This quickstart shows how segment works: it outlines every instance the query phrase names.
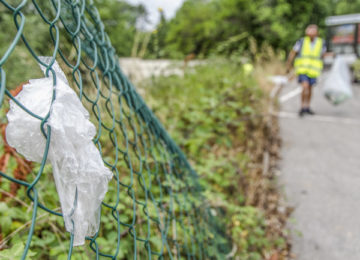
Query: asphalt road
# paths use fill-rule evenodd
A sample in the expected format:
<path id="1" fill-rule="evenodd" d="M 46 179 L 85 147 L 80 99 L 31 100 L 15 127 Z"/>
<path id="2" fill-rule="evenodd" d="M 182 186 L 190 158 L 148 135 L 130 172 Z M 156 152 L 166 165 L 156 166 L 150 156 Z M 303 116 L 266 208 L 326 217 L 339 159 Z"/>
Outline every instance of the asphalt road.
<path id="1" fill-rule="evenodd" d="M 298 85 L 294 82 L 282 90 L 281 96 L 288 99 L 282 103 L 280 115 L 281 134 L 283 139 L 282 158 L 280 168 L 281 179 L 287 199 L 288 205 L 295 208 L 289 226 L 291 230 L 293 242 L 293 252 L 298 260 L 360 260 L 360 86 L 353 86 L 354 98 L 336 108 L 323 98 L 321 81 L 314 91 L 312 107 L 317 114 L 300 119 L 297 115 L 300 104 L 300 99 L 299 95 L 291 97 Z"/>

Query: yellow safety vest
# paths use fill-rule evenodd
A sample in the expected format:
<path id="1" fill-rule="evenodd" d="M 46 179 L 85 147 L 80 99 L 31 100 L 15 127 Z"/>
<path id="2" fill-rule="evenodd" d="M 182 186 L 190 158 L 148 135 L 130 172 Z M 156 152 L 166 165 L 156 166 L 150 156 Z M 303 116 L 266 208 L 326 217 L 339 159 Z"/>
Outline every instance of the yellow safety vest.
<path id="1" fill-rule="evenodd" d="M 316 43 L 312 46 L 310 37 L 305 37 L 303 41 L 302 47 L 298 57 L 295 60 L 294 66 L 297 75 L 304 74 L 311 78 L 315 78 L 319 77 L 323 68 L 323 62 L 321 58 L 322 54 L 323 45 L 323 41 L 320 37 L 316 38 Z"/>

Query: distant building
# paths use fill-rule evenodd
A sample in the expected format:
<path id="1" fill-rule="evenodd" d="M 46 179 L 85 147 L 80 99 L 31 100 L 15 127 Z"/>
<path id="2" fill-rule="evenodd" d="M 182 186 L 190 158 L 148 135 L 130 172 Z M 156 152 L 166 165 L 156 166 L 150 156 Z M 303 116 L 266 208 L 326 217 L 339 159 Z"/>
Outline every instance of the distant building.
<path id="1" fill-rule="evenodd" d="M 329 51 L 333 52 L 337 55 L 341 55 L 345 57 L 348 63 L 352 63 L 356 61 L 359 56 L 360 58 L 360 14 L 352 14 L 348 15 L 335 16 L 327 17 L 325 22 L 327 27 L 327 45 Z"/>

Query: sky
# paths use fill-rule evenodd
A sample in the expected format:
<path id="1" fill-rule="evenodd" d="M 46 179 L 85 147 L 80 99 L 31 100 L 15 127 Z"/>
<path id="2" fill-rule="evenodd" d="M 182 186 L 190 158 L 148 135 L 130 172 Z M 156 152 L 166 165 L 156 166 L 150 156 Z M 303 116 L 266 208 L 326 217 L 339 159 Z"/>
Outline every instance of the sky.
<path id="1" fill-rule="evenodd" d="M 151 24 L 147 25 L 147 29 L 153 29 L 159 20 L 159 15 L 158 8 L 162 8 L 164 11 L 166 18 L 168 19 L 173 17 L 178 9 L 178 7 L 179 9 L 184 1 L 185 0 L 128 0 L 126 1 L 132 4 L 143 4 L 147 9 L 149 13 L 149 17 L 150 23 Z"/>

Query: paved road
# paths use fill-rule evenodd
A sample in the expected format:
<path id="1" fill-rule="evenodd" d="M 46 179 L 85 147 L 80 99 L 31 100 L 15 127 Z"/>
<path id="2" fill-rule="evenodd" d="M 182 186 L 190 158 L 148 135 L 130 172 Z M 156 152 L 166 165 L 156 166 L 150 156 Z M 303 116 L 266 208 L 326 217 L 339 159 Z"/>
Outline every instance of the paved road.
<path id="1" fill-rule="evenodd" d="M 360 260 L 360 86 L 354 87 L 355 97 L 339 107 L 335 107 L 328 103 L 323 97 L 320 83 L 314 91 L 313 108 L 318 115 L 301 119 L 296 116 L 300 103 L 298 95 L 282 103 L 280 117 L 281 133 L 283 140 L 281 171 L 281 177 L 288 203 L 295 208 L 292 220 L 289 225 L 292 229 L 293 245 L 293 252 L 298 260 Z M 286 95 L 297 87 L 296 82 L 284 88 L 280 96 Z"/>

